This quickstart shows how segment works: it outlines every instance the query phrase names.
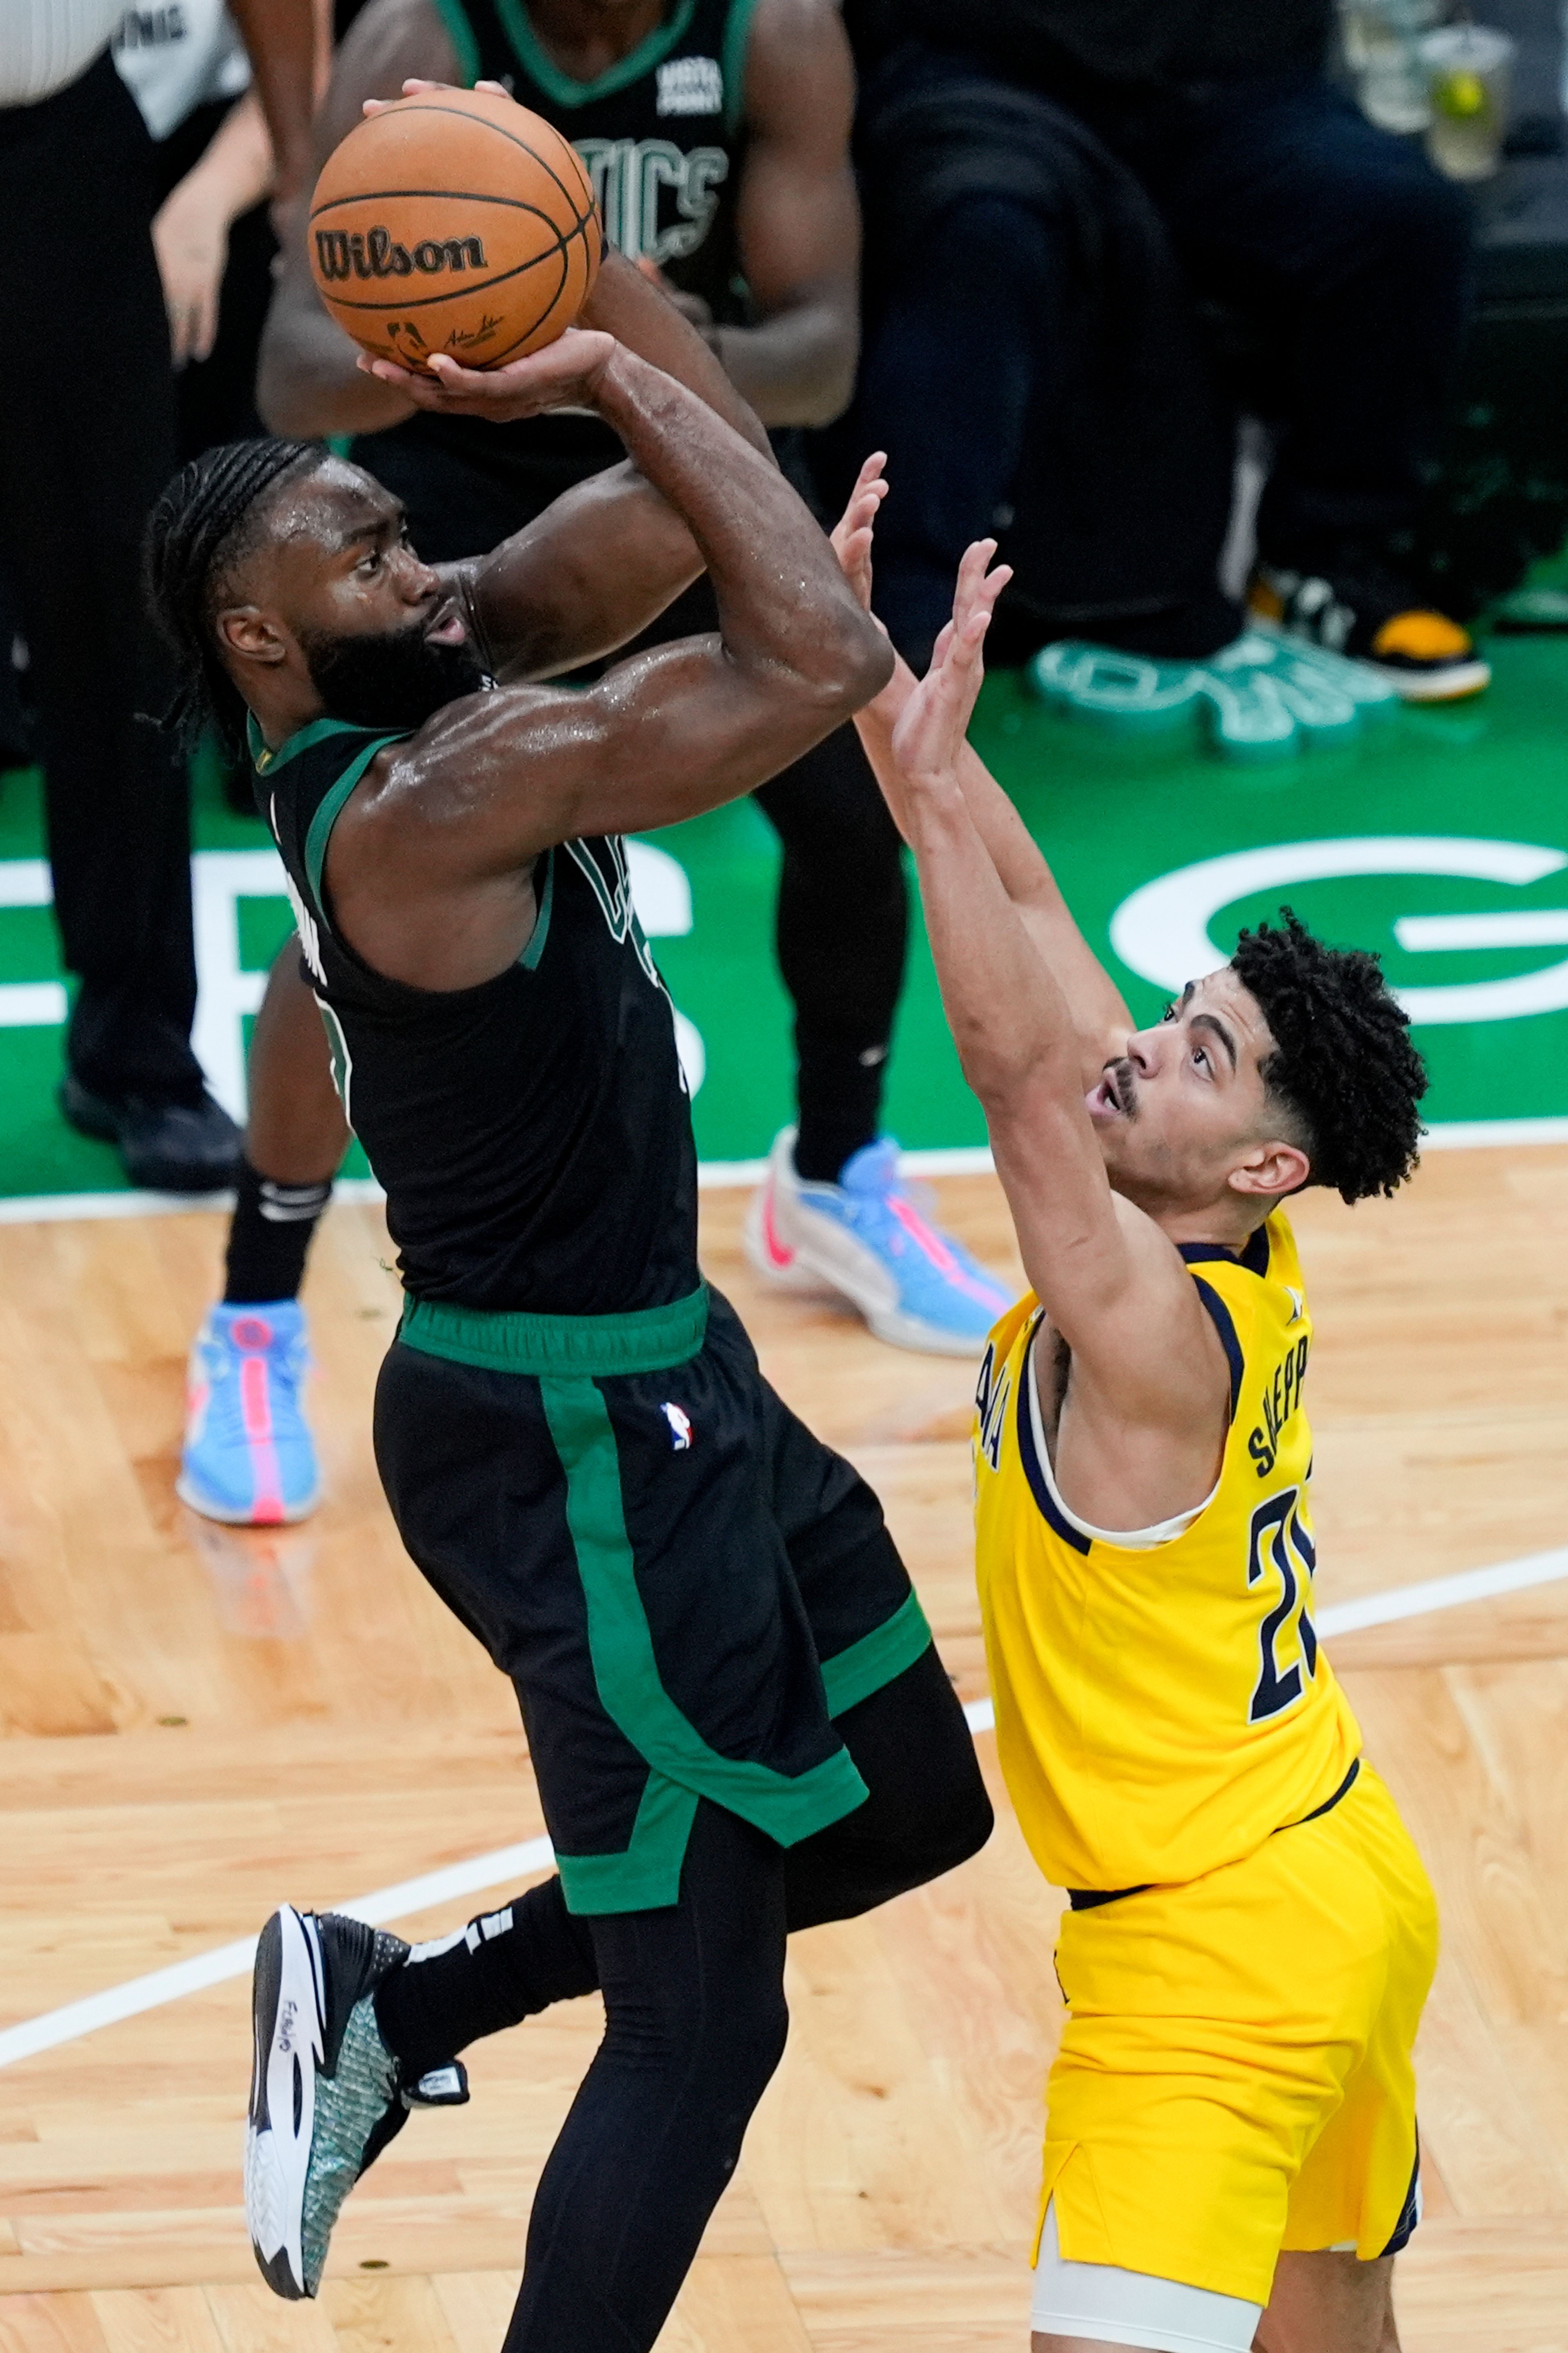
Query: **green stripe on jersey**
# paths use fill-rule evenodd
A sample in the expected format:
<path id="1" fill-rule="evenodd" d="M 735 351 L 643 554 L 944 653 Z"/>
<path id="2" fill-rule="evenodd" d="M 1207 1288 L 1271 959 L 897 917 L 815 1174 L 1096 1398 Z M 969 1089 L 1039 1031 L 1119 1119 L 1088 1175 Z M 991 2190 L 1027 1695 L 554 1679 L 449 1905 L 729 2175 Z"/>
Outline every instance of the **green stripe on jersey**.
<path id="1" fill-rule="evenodd" d="M 552 907 L 555 873 L 554 861 L 555 853 L 552 847 L 543 854 L 544 881 L 542 892 L 539 884 L 540 861 L 536 861 L 533 871 L 533 885 L 536 901 L 535 924 L 527 944 L 518 961 L 521 968 L 531 972 L 536 969 L 543 953 L 549 931 Z"/>
<path id="2" fill-rule="evenodd" d="M 466 87 L 471 87 L 479 78 L 480 62 L 479 47 L 462 0 L 435 0 L 437 10 L 457 57 L 460 79 Z"/>
<path id="3" fill-rule="evenodd" d="M 732 0 L 723 35 L 721 69 L 724 98 L 724 123 L 727 135 L 733 139 L 741 130 L 744 118 L 745 76 L 749 40 L 756 0 Z"/>
<path id="4" fill-rule="evenodd" d="M 309 827 L 304 850 L 304 860 L 310 890 L 318 912 L 326 922 L 321 889 L 321 881 L 331 833 L 344 806 L 374 758 L 389 744 L 405 739 L 404 733 L 392 733 L 372 739 L 350 764 L 322 798 Z M 285 746 L 279 758 L 289 756 L 290 747 Z"/>
<path id="5" fill-rule="evenodd" d="M 363 732 L 352 723 L 323 716 L 314 720 L 297 731 L 274 751 L 268 747 L 253 713 L 247 713 L 247 735 L 251 759 L 258 773 L 269 775 L 308 749 L 337 733 Z"/>
<path id="6" fill-rule="evenodd" d="M 695 12 L 696 0 L 679 0 L 667 23 L 658 27 L 625 57 L 591 81 L 580 81 L 563 72 L 546 53 L 533 31 L 523 0 L 496 0 L 497 13 L 521 65 L 540 89 L 563 109 L 575 109 L 605 98 L 647 76 L 683 39 Z"/>

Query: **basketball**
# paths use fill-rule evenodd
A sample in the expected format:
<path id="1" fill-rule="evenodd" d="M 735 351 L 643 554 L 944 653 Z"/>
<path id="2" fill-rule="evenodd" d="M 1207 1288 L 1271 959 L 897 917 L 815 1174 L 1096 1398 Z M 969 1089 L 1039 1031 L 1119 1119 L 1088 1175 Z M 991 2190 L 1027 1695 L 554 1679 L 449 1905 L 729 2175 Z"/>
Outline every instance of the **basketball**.
<path id="1" fill-rule="evenodd" d="M 601 251 L 600 224 L 587 172 L 572 145 L 546 121 L 502 95 L 443 89 L 402 99 L 361 122 L 330 156 L 314 190 L 308 235 L 309 262 L 329 314 L 370 353 L 426 374 L 429 354 L 444 352 L 468 368 L 490 369 L 543 347 L 575 320 L 595 280 Z"/>

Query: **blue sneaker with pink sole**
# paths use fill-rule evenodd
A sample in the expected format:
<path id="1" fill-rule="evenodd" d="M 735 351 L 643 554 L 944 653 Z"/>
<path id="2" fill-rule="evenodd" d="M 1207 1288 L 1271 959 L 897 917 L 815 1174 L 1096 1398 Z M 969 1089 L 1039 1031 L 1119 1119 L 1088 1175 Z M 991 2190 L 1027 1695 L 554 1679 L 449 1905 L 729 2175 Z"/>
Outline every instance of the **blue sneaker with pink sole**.
<path id="1" fill-rule="evenodd" d="M 186 1427 L 176 1493 L 191 1508 L 210 1519 L 232 1525 L 278 1525 L 305 1518 L 319 1502 L 320 1482 L 315 1447 L 300 1402 L 311 1363 L 304 1316 L 297 1300 L 213 1307 L 195 1342 L 188 1367 Z"/>
<path id="2" fill-rule="evenodd" d="M 803 1181 L 794 1167 L 794 1130 L 784 1130 L 774 1142 L 763 1183 L 750 1206 L 744 1235 L 747 1256 L 756 1270 L 776 1287 L 804 1293 L 835 1292 L 855 1305 L 877 1337 L 918 1351 L 978 1357 L 992 1326 L 1012 1303 L 1012 1294 L 961 1243 L 931 1224 L 900 1183 L 898 1143 L 883 1137 L 852 1155 L 835 1184 Z"/>

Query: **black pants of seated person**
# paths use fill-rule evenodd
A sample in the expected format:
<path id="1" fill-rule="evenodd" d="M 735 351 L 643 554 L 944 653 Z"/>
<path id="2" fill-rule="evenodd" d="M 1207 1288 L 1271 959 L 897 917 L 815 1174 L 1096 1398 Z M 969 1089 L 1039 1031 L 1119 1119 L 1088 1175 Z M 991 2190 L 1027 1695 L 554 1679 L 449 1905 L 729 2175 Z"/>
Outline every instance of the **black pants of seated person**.
<path id="1" fill-rule="evenodd" d="M 958 1864 L 984 1844 L 993 1819 L 963 1715 L 932 1647 L 909 1670 L 839 1718 L 839 1729 L 870 1793 L 858 1811 L 789 1850 L 705 1800 L 699 1803 L 675 1906 L 586 1919 L 566 1912 L 558 1878 L 529 1890 L 484 1921 L 483 1931 L 409 1963 L 384 1979 L 376 1998 L 379 2026 L 409 2081 L 479 2037 L 516 2024 L 558 2000 L 602 1990 L 606 2031 L 541 2178 L 530 2221 L 525 2271 L 505 2353 L 647 2353 L 672 2306 L 710 2215 L 736 2165 L 747 2123 L 783 2052 L 788 2023 L 782 1978 L 789 1931 L 857 1915 Z"/>
<path id="2" fill-rule="evenodd" d="M 1331 573 L 1342 553 L 1380 547 L 1413 519 L 1464 333 L 1470 285 L 1468 201 L 1409 144 L 1372 127 L 1342 95 L 1317 78 L 1291 78 L 1180 100 L 1074 91 L 1084 121 L 1151 197 L 1188 286 L 1236 310 L 1262 347 L 1264 406 L 1278 432 L 1277 459 L 1258 519 L 1260 557 L 1279 566 Z M 878 607 L 901 645 L 928 643 L 947 616 L 954 565 L 970 539 L 994 532 L 1018 573 L 1014 617 L 1036 642 L 1071 633 L 1158 654 L 1204 656 L 1235 633 L 1238 616 L 1213 587 L 1228 515 L 1231 478 L 1184 433 L 1170 436 L 1168 471 L 1154 478 L 1141 512 L 1119 514 L 1120 548 L 1095 551 L 1095 573 L 1120 572 L 1119 602 L 1088 614 L 1061 580 L 1064 516 L 1080 532 L 1084 486 L 1052 470 L 1083 251 L 1068 223 L 1000 189 L 970 189 L 943 211 L 934 242 L 890 248 L 873 304 L 851 437 L 858 446 L 887 448 L 894 491 L 878 524 Z M 1185 584 L 1172 596 L 1171 548 L 1184 549 Z M 1009 645 L 1005 596 L 994 642 Z M 1171 367 L 1192 364 L 1184 341 Z"/>

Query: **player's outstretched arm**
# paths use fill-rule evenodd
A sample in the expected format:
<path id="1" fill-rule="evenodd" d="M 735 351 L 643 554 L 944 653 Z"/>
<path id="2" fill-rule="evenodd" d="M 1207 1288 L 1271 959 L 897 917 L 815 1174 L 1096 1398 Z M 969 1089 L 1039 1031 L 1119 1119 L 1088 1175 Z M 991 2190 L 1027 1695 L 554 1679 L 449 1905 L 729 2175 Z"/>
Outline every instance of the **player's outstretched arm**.
<path id="1" fill-rule="evenodd" d="M 439 569 L 458 584 L 485 665 L 500 684 L 510 686 L 549 680 L 613 653 L 645 630 L 702 571 L 703 560 L 689 530 L 665 500 L 627 462 L 594 475 L 565 492 L 522 531 L 481 559 Z"/>
<path id="2" fill-rule="evenodd" d="M 1011 801 L 966 739 L 955 750 L 955 780 L 1000 881 L 1031 940 L 1064 993 L 1081 1047 L 1085 1083 L 1098 1077 L 1107 1060 L 1119 1054 L 1133 1023 L 1121 993 L 1083 937 L 1046 860 Z M 894 673 L 884 691 L 856 715 L 857 729 L 895 821 L 909 839 L 905 789 L 891 749 L 894 730 L 918 685 L 902 657 L 896 657 Z M 832 535 L 842 564 L 861 601 L 870 607 L 872 543 L 876 518 L 886 490 L 884 453 L 876 452 L 865 461 L 843 519 Z M 984 541 L 972 554 L 984 571 L 996 543 Z M 1011 574 L 1007 566 L 989 575 L 998 592 Z"/>
<path id="3" fill-rule="evenodd" d="M 1028 1278 L 1075 1355 L 1076 1378 L 1092 1410 L 1096 1392 L 1112 1399 L 1119 1425 L 1207 1428 L 1224 1377 L 1223 1364 L 1180 1258 L 1151 1220 L 1112 1195 L 1085 1103 L 1080 1047 L 1063 989 L 1004 881 L 970 806 L 963 777 L 967 728 L 983 672 L 983 639 L 1004 575 L 985 575 L 990 543 L 970 549 L 960 573 L 953 619 L 938 641 L 928 675 L 908 696 L 886 743 L 885 756 L 917 866 L 926 923 L 947 1017 L 967 1080 L 982 1102 Z"/>

